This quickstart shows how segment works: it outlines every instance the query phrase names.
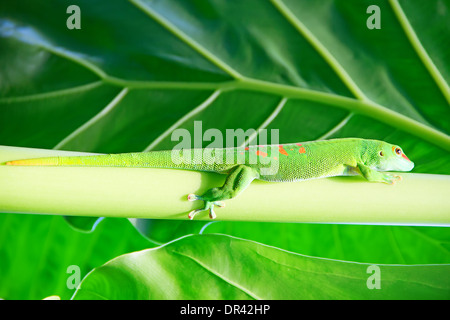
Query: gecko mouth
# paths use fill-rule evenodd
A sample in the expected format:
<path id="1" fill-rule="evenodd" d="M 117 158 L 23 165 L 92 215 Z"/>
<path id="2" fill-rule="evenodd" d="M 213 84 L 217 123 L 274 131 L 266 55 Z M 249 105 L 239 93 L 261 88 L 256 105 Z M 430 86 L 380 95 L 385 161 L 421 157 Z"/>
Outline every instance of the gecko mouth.
<path id="1" fill-rule="evenodd" d="M 405 171 L 409 171 L 413 169 L 414 167 L 414 163 L 405 156 L 405 158 L 406 158 L 408 162 L 404 161 L 402 161 L 402 168 L 403 166 L 402 170 Z"/>

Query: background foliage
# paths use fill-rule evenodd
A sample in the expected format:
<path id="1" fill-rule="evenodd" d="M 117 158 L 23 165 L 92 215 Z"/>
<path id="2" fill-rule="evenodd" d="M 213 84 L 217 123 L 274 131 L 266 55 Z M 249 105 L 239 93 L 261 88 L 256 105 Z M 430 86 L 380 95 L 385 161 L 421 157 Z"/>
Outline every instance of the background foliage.
<path id="1" fill-rule="evenodd" d="M 449 1 L 441 1 L 257 1 L 152 1 L 148 0 L 76 1 L 82 12 L 81 30 L 68 30 L 66 9 L 73 1 L 33 1 L 19 0 L 0 3 L 0 144 L 5 145 L 109 153 L 167 149 L 176 145 L 169 137 L 174 128 L 184 128 L 192 132 L 194 120 L 202 120 L 203 129 L 279 128 L 281 143 L 328 138 L 355 137 L 380 139 L 401 145 L 416 165 L 413 172 L 450 174 L 450 114 L 449 101 L 450 57 L 446 43 L 450 43 Z M 450 238 L 448 228 L 232 222 L 206 223 L 156 220 L 135 222 L 145 238 L 125 219 L 104 219 L 92 233 L 82 233 L 73 229 L 60 217 L 5 214 L 0 215 L 0 297 L 8 299 L 41 298 L 54 294 L 68 299 L 74 292 L 66 287 L 67 265 L 80 265 L 83 275 L 119 255 L 175 241 L 162 247 L 118 257 L 90 274 L 75 297 L 87 298 L 306 298 L 449 298 Z M 365 265 L 329 259 L 392 265 L 383 267 L 382 283 L 388 284 L 376 293 L 367 289 Z M 367 7 L 375 3 L 381 8 L 381 30 L 366 29 Z M 307 271 L 318 276 L 305 277 Z"/>

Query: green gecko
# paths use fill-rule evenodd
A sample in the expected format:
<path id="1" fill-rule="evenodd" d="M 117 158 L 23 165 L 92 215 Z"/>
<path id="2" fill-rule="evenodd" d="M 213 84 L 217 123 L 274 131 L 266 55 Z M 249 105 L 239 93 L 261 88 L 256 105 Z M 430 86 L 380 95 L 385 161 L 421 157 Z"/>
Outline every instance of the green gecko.
<path id="1" fill-rule="evenodd" d="M 401 180 L 401 176 L 384 173 L 384 171 L 409 171 L 413 169 L 414 165 L 403 152 L 399 146 L 390 144 L 382 141 L 353 138 L 326 140 L 287 144 L 218 149 L 185 149 L 185 157 L 174 162 L 174 155 L 181 152 L 167 151 L 154 151 L 150 152 L 84 156 L 52 157 L 8 161 L 1 165 L 78 166 L 126 167 L 181 169 L 221 173 L 227 175 L 223 186 L 209 189 L 203 195 L 189 194 L 187 198 L 189 201 L 202 200 L 205 204 L 203 208 L 191 211 L 188 216 L 192 220 L 197 213 L 208 210 L 211 219 L 215 218 L 214 206 L 223 207 L 224 201 L 235 197 L 248 187 L 254 179 L 276 182 L 285 182 L 298 181 L 335 176 L 361 175 L 369 181 L 393 184 L 397 181 Z"/>

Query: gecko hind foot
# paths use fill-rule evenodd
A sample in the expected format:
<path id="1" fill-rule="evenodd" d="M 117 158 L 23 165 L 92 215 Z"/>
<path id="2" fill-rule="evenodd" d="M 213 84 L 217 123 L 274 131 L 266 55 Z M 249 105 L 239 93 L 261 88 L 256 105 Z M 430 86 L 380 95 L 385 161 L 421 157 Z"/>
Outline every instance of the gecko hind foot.
<path id="1" fill-rule="evenodd" d="M 196 215 L 201 212 L 204 211 L 208 210 L 209 212 L 209 216 L 211 219 L 215 219 L 216 217 L 216 215 L 214 209 L 214 205 L 211 204 L 208 209 L 207 207 L 206 209 L 206 205 L 204 208 L 192 210 L 188 215 L 188 218 L 191 220 L 193 220 Z"/>
<path id="2" fill-rule="evenodd" d="M 203 200 L 205 201 L 205 205 L 203 208 L 199 209 L 192 210 L 188 215 L 189 219 L 193 220 L 195 216 L 196 215 L 201 212 L 204 211 L 208 210 L 209 212 L 209 216 L 211 219 L 215 219 L 216 215 L 214 210 L 214 206 L 223 207 L 225 207 L 225 202 L 221 201 L 209 201 Z M 188 201 L 202 200 L 202 198 L 201 197 L 194 194 L 189 194 L 188 197 Z"/>

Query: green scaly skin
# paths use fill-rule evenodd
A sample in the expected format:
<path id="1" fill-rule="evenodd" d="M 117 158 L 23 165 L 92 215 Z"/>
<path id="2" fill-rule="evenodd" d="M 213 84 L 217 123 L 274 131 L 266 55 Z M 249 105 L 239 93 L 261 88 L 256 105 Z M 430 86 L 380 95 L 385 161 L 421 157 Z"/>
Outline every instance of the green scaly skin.
<path id="1" fill-rule="evenodd" d="M 413 169 L 414 165 L 403 152 L 400 147 L 382 141 L 351 138 L 327 140 L 278 145 L 254 146 L 243 148 L 209 149 L 194 149 L 186 150 L 185 158 L 177 157 L 180 151 L 157 151 L 142 153 L 133 153 L 102 155 L 66 157 L 52 157 L 9 161 L 2 165 L 77 166 L 126 167 L 179 169 L 214 172 L 228 175 L 222 187 L 211 188 L 202 195 L 188 194 L 188 201 L 203 200 L 205 204 L 204 208 L 194 210 L 189 213 L 189 218 L 193 219 L 196 214 L 208 209 L 210 218 L 215 219 L 214 206 L 224 207 L 224 201 L 235 197 L 248 187 L 254 179 L 277 182 L 298 181 L 335 176 L 355 175 L 360 174 L 369 181 L 393 184 L 397 181 L 401 180 L 401 176 L 384 173 L 384 171 L 409 171 Z"/>

